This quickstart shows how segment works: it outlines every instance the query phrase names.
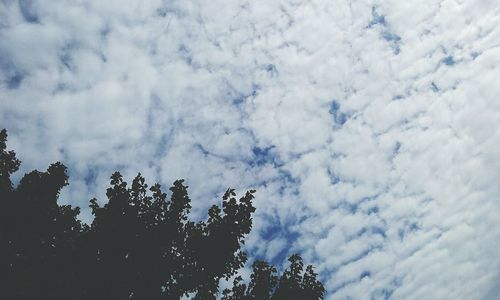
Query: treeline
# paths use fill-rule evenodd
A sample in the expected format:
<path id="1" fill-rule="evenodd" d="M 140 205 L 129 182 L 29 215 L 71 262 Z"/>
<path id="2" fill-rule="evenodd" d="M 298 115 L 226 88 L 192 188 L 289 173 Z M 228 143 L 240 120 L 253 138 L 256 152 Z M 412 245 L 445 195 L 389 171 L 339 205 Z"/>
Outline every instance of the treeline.
<path id="1" fill-rule="evenodd" d="M 289 257 L 290 266 L 281 274 L 271 265 L 263 261 L 255 261 L 249 283 L 245 283 L 241 277 L 235 277 L 232 288 L 220 292 L 219 283 L 221 279 L 230 280 L 249 259 L 241 247 L 252 227 L 254 190 L 249 191 L 238 200 L 234 190 L 228 188 L 223 197 L 222 206 L 211 206 L 206 221 L 193 222 L 189 217 L 191 202 L 183 180 L 174 181 L 168 197 L 159 184 L 148 186 L 140 173 L 129 186 L 118 172 L 113 173 L 107 193 L 108 203 L 100 207 L 95 199 L 90 200 L 90 207 L 94 216 L 92 223 L 88 225 L 78 220 L 79 208 L 57 204 L 59 193 L 68 183 L 67 169 L 62 163 L 53 163 L 45 172 L 33 171 L 24 175 L 17 186 L 13 186 L 10 175 L 18 170 L 20 163 L 13 151 L 7 151 L 7 133 L 4 128 L 0 133 L 0 299 L 91 299 L 96 300 L 127 299 L 179 299 L 184 296 L 193 295 L 193 299 L 208 300 L 220 298 L 224 300 L 310 300 L 323 299 L 324 289 L 312 266 L 305 267 L 299 254 Z"/>

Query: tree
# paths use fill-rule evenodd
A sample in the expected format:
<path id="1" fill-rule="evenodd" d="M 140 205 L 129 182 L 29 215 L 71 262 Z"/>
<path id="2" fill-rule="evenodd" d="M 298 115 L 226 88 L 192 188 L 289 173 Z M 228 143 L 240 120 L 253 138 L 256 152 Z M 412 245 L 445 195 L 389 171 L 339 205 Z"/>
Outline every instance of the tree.
<path id="1" fill-rule="evenodd" d="M 108 202 L 101 207 L 94 198 L 90 200 L 90 207 L 94 216 L 92 223 L 88 225 L 78 220 L 79 208 L 57 204 L 60 190 L 69 183 L 66 168 L 62 163 L 53 163 L 45 172 L 33 171 L 25 175 L 15 188 L 10 176 L 19 169 L 20 163 L 14 152 L 6 150 L 7 133 L 3 129 L 0 133 L 0 273 L 0 299 L 180 299 L 183 295 L 194 294 L 195 300 L 208 300 L 218 298 L 220 280 L 234 277 L 248 260 L 247 255 L 242 249 L 245 236 L 251 231 L 252 223 L 254 190 L 250 190 L 237 200 L 234 189 L 228 189 L 222 197 L 222 206 L 213 205 L 208 211 L 208 218 L 204 221 L 193 222 L 189 217 L 191 202 L 183 180 L 176 180 L 170 188 L 170 198 L 163 192 L 159 184 L 148 186 L 141 174 L 136 175 L 129 187 L 119 172 L 113 173 L 107 193 Z M 323 299 L 324 289 L 310 265 L 304 273 L 301 257 L 293 254 L 290 258 L 291 265 L 281 277 L 277 276 L 276 268 L 262 261 L 255 261 L 248 287 L 239 276 L 235 278 L 233 288 L 223 291 L 221 299 L 274 299 Z"/>
<path id="2" fill-rule="evenodd" d="M 253 270 L 248 288 L 242 281 L 242 277 L 236 277 L 233 283 L 232 289 L 224 289 L 222 300 L 277 300 L 300 299 L 315 300 L 323 299 L 325 290 L 322 284 L 317 278 L 317 274 L 314 273 L 312 265 L 308 265 L 304 273 L 302 259 L 297 253 L 289 257 L 290 267 L 283 272 L 282 276 L 278 279 L 276 268 L 263 261 L 255 261 L 253 265 Z"/>
<path id="3" fill-rule="evenodd" d="M 0 251 L 0 278 L 2 285 L 0 292 L 4 294 L 1 298 L 6 299 L 36 299 L 45 294 L 47 298 L 60 299 L 74 290 L 72 284 L 80 280 L 77 270 L 81 259 L 78 247 L 86 227 L 76 219 L 80 209 L 57 205 L 57 200 L 60 190 L 69 183 L 65 167 L 59 163 L 52 164 L 46 172 L 32 171 L 24 176 L 17 187 L 13 188 L 10 175 L 19 168 L 20 162 L 13 151 L 6 151 L 7 132 L 3 129 L 0 133 L 0 206 Z"/>

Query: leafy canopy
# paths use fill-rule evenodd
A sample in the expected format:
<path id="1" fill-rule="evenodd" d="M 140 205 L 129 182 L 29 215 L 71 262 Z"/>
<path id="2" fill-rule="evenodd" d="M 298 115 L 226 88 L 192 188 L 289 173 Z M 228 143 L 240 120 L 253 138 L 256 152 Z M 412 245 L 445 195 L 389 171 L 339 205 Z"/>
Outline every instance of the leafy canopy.
<path id="1" fill-rule="evenodd" d="M 57 204 L 60 190 L 68 184 L 67 168 L 59 162 L 50 165 L 45 172 L 33 171 L 24 175 L 17 186 L 13 186 L 11 175 L 19 169 L 20 163 L 14 152 L 6 150 L 7 133 L 5 129 L 0 132 L 0 267 L 0 299 L 179 299 L 185 295 L 194 295 L 194 300 L 211 300 L 221 296 L 223 300 L 282 300 L 289 299 L 314 300 L 323 298 L 324 289 L 311 265 L 305 268 L 299 254 L 289 257 L 290 267 L 279 277 L 276 268 L 263 261 L 254 261 L 249 284 L 245 284 L 239 275 L 234 280 L 232 288 L 219 292 L 219 280 L 230 280 L 247 262 L 248 256 L 242 249 L 245 236 L 251 231 L 252 222 L 254 190 L 248 191 L 237 200 L 234 189 L 228 189 L 222 197 L 222 206 L 212 205 L 205 221 L 192 221 L 189 217 L 191 203 L 184 180 L 176 180 L 170 188 L 170 198 L 157 183 L 149 187 L 139 173 L 128 186 L 119 172 L 113 173 L 106 194 L 109 201 L 101 207 L 95 199 L 90 200 L 90 207 L 94 216 L 92 223 L 88 225 L 78 220 L 79 208 Z"/>

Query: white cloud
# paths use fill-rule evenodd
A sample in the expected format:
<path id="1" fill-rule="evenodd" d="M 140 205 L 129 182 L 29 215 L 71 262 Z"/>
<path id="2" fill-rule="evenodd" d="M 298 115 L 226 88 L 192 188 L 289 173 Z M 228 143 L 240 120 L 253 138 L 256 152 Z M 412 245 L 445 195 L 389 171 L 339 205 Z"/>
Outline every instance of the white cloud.
<path id="1" fill-rule="evenodd" d="M 228 187 L 257 188 L 255 226 L 247 247 L 254 253 L 274 260 L 283 248 L 303 253 L 307 261 L 316 263 L 326 284 L 329 299 L 424 299 L 494 299 L 499 286 L 500 215 L 498 157 L 500 113 L 498 77 L 500 32 L 500 7 L 493 1 L 421 1 L 417 3 L 397 1 L 264 1 L 242 2 L 128 1 L 46 2 L 21 0 L 0 2 L 0 123 L 9 130 L 9 142 L 23 161 L 23 172 L 33 168 L 43 169 L 50 163 L 60 159 L 70 167 L 71 185 L 61 200 L 85 206 L 88 198 L 96 196 L 103 202 L 107 178 L 116 168 L 130 178 L 138 171 L 166 186 L 176 178 L 186 178 L 198 217 Z M 268 228 L 276 230 L 274 241 L 266 243 L 262 240 Z"/>

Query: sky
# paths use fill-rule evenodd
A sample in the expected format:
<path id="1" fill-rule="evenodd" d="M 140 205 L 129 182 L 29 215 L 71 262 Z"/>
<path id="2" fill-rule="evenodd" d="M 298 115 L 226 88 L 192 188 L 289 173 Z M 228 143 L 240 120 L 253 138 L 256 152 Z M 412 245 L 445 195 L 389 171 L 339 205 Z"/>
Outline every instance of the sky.
<path id="1" fill-rule="evenodd" d="M 345 1 L 326 0 L 184 1 L 88 0 L 70 1 L 0 0 L 0 125 L 9 131 L 9 146 L 23 162 L 17 177 L 32 169 L 45 170 L 50 163 L 60 161 L 69 167 L 70 185 L 62 193 L 60 203 L 82 206 L 82 220 L 92 220 L 87 201 L 94 196 L 103 204 L 110 174 L 118 169 L 129 181 L 140 171 L 150 184 L 158 181 L 166 188 L 177 178 L 185 178 L 193 203 L 193 216 L 202 219 L 209 205 L 219 203 L 224 190 L 233 186 L 242 196 L 247 189 L 256 189 L 254 227 L 246 246 L 249 253 L 281 265 L 289 254 L 300 253 L 306 262 L 314 264 L 327 290 L 326 299 L 451 299 L 492 300 L 500 298 L 500 157 L 497 152 L 500 141 L 500 5 L 497 0 Z"/>

